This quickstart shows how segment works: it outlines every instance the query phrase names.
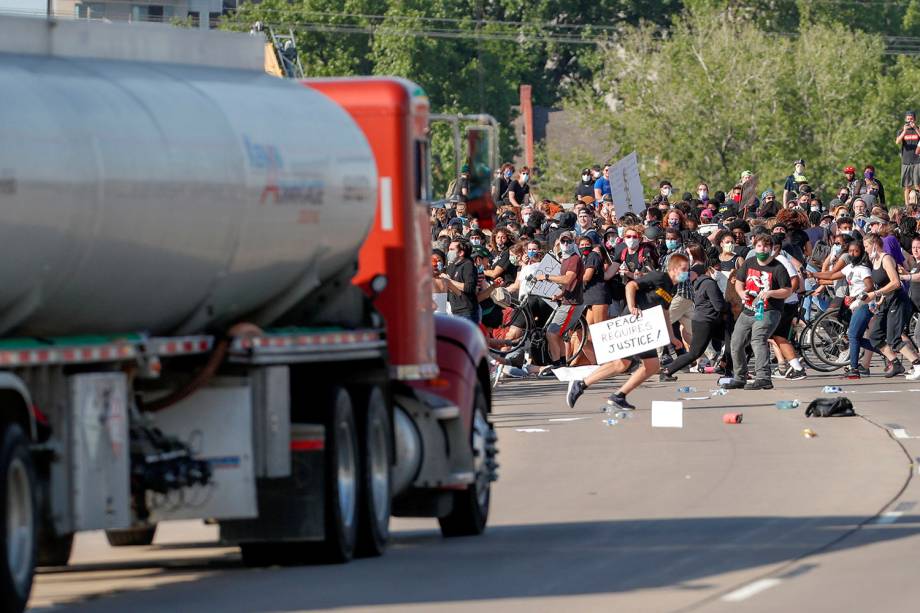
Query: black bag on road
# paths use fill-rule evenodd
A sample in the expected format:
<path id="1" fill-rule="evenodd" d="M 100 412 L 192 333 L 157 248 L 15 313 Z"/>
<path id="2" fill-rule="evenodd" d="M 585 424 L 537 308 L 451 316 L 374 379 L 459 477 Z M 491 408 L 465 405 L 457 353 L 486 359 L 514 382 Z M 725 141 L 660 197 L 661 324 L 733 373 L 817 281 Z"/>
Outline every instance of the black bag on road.
<path id="1" fill-rule="evenodd" d="M 839 398 L 819 398 L 812 401 L 806 409 L 805 413 L 806 417 L 832 417 L 855 416 L 856 414 L 850 399 L 838 397 Z"/>

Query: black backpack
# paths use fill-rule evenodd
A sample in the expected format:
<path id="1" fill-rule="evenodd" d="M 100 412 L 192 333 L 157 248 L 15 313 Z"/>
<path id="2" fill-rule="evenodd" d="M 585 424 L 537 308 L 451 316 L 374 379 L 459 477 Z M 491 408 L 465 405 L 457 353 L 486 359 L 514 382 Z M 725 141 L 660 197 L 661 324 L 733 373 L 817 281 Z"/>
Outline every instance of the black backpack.
<path id="1" fill-rule="evenodd" d="M 854 416 L 856 415 L 850 400 L 846 398 L 819 398 L 812 401 L 806 409 L 805 413 L 806 417 L 831 417 Z"/>

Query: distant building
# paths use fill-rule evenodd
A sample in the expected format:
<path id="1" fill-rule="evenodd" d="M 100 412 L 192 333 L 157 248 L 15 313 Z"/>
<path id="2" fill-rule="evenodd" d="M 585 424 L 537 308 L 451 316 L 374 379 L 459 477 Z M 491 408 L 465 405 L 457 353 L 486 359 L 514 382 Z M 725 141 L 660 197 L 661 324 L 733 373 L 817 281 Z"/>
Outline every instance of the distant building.
<path id="1" fill-rule="evenodd" d="M 611 158 L 612 152 L 607 138 L 601 138 L 602 134 L 586 130 L 580 125 L 571 111 L 538 106 L 533 106 L 533 136 L 535 144 L 542 145 L 560 155 L 579 153 L 578 158 L 589 153 L 596 164 L 602 164 L 616 160 Z M 523 116 L 519 114 L 512 124 L 519 144 L 524 143 L 525 131 Z M 526 162 L 520 154 L 513 162 L 519 167 Z M 572 168 L 573 180 L 577 180 L 578 168 Z"/>
<path id="2" fill-rule="evenodd" d="M 154 22 L 163 22 L 168 23 L 174 19 L 184 20 L 188 19 L 194 27 L 213 28 L 217 26 L 218 20 L 226 11 L 236 9 L 240 0 L 158 0 L 154 2 L 134 2 L 122 0 L 52 0 L 55 15 L 72 17 L 82 19 L 107 19 L 113 21 Z"/>

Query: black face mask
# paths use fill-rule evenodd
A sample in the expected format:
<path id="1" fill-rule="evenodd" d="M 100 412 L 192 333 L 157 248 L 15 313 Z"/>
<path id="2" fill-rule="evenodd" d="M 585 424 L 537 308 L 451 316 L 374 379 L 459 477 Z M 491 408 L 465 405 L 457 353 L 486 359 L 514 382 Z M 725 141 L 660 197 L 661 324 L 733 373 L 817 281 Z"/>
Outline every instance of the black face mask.
<path id="1" fill-rule="evenodd" d="M 785 240 L 786 234 L 781 232 L 777 233 L 773 233 L 773 235 L 774 239 L 778 239 L 781 243 Z"/>

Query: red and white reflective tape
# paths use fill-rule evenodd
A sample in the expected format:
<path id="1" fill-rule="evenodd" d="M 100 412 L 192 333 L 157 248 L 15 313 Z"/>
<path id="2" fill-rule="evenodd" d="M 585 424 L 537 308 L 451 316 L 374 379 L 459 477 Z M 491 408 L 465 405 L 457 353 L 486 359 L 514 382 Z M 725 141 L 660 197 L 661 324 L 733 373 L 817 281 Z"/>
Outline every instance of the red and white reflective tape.
<path id="1" fill-rule="evenodd" d="M 380 333 L 373 331 L 350 331 L 346 332 L 269 336 L 244 337 L 237 340 L 237 348 L 244 349 L 318 347 L 348 345 L 380 341 Z"/>
<path id="2" fill-rule="evenodd" d="M 165 357 L 200 354 L 210 351 L 213 345 L 213 338 L 209 336 L 193 336 L 189 337 L 174 337 L 152 338 L 147 343 L 150 354 L 161 357 Z"/>
<path id="3" fill-rule="evenodd" d="M 16 350 L 0 351 L 0 366 L 26 366 L 67 363 L 83 363 L 115 361 L 135 358 L 137 354 L 136 348 L 129 344 L 110 344 L 108 345 L 80 347 L 80 346 L 51 349 Z"/>

